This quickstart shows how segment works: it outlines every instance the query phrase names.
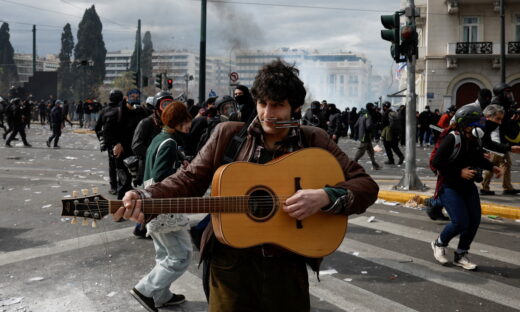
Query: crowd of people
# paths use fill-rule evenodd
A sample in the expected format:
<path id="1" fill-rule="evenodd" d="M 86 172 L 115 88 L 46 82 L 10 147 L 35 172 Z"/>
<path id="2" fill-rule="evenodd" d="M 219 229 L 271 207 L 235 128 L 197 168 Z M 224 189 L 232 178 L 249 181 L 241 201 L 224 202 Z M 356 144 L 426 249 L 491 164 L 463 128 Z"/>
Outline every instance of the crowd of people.
<path id="1" fill-rule="evenodd" d="M 134 89 L 124 93 L 120 90 L 110 90 L 109 102 L 104 106 L 95 101 L 80 102 L 76 105 L 59 100 L 36 104 L 22 97 L 16 89 L 11 90 L 8 99 L 1 99 L 0 121 L 7 147 L 19 133 L 25 146 L 30 147 L 24 131 L 34 117 L 43 124 L 48 123 L 52 132 L 46 143 L 48 147 L 59 148 L 58 142 L 66 122 L 79 121 L 79 126 L 95 130 L 100 143 L 100 150 L 107 153 L 111 192 L 124 204 L 114 215 L 114 220 L 129 219 L 137 222 L 133 233 L 138 237 L 152 238 L 156 251 L 154 268 L 136 284 L 131 293 L 148 311 L 158 311 L 159 307 L 179 304 L 185 301 L 184 295 L 170 292 L 170 285 L 186 271 L 192 256 L 192 240 L 201 251 L 201 260 L 204 266 L 203 285 L 211 311 L 239 311 L 256 301 L 259 310 L 310 311 L 306 263 L 318 272 L 321 259 L 310 259 L 271 244 L 243 249 L 233 248 L 217 240 L 208 216 L 189 232 L 188 218 L 182 214 L 163 214 L 150 218 L 142 213 L 140 200 L 150 198 L 203 196 L 219 164 L 237 161 L 245 161 L 263 164 L 287 153 L 307 147 L 320 147 L 329 151 L 340 163 L 348 180 L 320 189 L 300 190 L 283 202 L 283 210 L 296 220 L 302 220 L 318 212 L 347 215 L 364 212 L 377 198 L 378 186 L 357 162 L 367 152 L 375 170 L 381 168 L 374 158 L 374 143 L 383 143 L 387 157 L 386 165 L 401 164 L 406 160 L 398 145 L 405 145 L 406 106 L 401 105 L 395 112 L 390 103 L 368 103 L 358 111 L 356 107 L 340 110 L 332 103 L 313 101 L 308 109 L 302 112 L 306 92 L 295 68 L 279 60 L 266 65 L 259 71 L 251 90 L 239 84 L 230 96 L 211 97 L 196 105 L 193 100 L 178 101 L 169 92 L 161 91 L 141 104 L 141 93 Z M 481 212 L 479 193 L 475 183 L 482 182 L 481 195 L 494 195 L 489 186 L 492 175 L 503 176 L 504 194 L 513 195 L 520 193 L 511 184 L 511 153 L 520 153 L 520 147 L 510 139 L 518 136 L 520 112 L 509 85 L 499 83 L 493 91 L 482 89 L 477 100 L 458 109 L 450 107 L 443 113 L 428 106 L 421 113 L 417 112 L 417 143 L 423 148 L 432 147 L 430 166 L 439 177 L 434 196 L 425 201 L 430 219 L 450 221 L 431 245 L 435 259 L 443 265 L 447 263 L 446 248 L 454 236 L 461 236 L 452 263 L 467 270 L 473 270 L 477 267 L 467 256 L 480 223 Z M 336 145 L 343 136 L 360 142 L 352 160 Z M 270 298 L 263 296 L 264 289 L 270 289 Z M 447 210 L 449 218 L 442 213 L 442 207 Z"/>

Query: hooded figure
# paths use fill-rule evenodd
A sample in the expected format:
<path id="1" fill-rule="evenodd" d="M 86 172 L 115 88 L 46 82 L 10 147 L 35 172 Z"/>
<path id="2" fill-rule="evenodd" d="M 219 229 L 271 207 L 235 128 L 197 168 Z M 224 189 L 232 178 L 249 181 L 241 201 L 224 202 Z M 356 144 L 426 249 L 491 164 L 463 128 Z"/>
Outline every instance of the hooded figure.
<path id="1" fill-rule="evenodd" d="M 235 89 L 233 94 L 235 100 L 238 104 L 238 108 L 241 115 L 239 120 L 247 123 L 251 122 L 256 115 L 256 104 L 255 104 L 248 88 L 242 85 L 238 85 Z"/>

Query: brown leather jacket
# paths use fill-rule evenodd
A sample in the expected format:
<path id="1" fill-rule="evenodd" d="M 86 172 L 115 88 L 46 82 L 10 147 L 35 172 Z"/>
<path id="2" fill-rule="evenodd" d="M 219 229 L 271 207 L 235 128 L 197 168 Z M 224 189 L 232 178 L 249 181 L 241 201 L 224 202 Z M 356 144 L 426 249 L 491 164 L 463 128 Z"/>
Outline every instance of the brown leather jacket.
<path id="1" fill-rule="evenodd" d="M 185 197 L 198 197 L 203 196 L 210 185 L 214 173 L 221 164 L 222 159 L 228 145 L 234 135 L 239 132 L 244 123 L 240 122 L 225 122 L 217 125 L 208 141 L 187 168 L 181 170 L 146 189 L 150 193 L 152 198 Z M 301 126 L 303 136 L 309 147 L 319 147 L 327 150 L 337 158 L 342 167 L 346 180 L 333 186 L 350 190 L 354 196 L 353 202 L 345 212 L 347 215 L 363 213 L 377 198 L 379 187 L 357 162 L 350 160 L 346 154 L 332 141 L 327 133 L 320 128 L 309 126 Z M 247 161 L 252 158 L 252 154 L 259 143 L 255 137 L 248 134 L 236 160 L 241 161 Z M 208 226 L 202 238 L 201 245 L 201 259 L 203 254 L 205 244 L 213 233 L 212 227 Z"/>

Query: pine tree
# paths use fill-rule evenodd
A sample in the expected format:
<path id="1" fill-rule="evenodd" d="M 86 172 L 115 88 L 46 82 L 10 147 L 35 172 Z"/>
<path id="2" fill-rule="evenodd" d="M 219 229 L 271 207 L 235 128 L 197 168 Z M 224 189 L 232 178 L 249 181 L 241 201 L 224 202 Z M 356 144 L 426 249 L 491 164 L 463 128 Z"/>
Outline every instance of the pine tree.
<path id="1" fill-rule="evenodd" d="M 74 45 L 73 36 L 71 31 L 71 27 L 69 23 L 64 26 L 61 38 L 61 50 L 59 55 L 60 63 L 58 70 L 58 93 L 59 97 L 63 100 L 71 100 L 73 96 L 72 89 L 74 82 L 74 76 L 72 71 L 71 62 Z"/>
<path id="2" fill-rule="evenodd" d="M 134 50 L 131 57 L 130 70 L 130 71 L 137 72 L 137 53 L 139 50 L 139 55 L 141 55 L 141 60 L 143 55 L 142 52 L 143 52 L 142 45 L 139 39 L 139 33 L 140 32 L 136 31 L 136 35 L 135 44 Z"/>
<path id="3" fill-rule="evenodd" d="M 78 28 L 77 39 L 78 41 L 74 49 L 75 66 L 74 70 L 76 74 L 74 93 L 77 99 L 97 98 L 99 94 L 98 89 L 103 83 L 105 76 L 105 60 L 107 51 L 103 40 L 102 31 L 102 24 L 99 17 L 96 12 L 94 4 L 90 9 L 86 9 Z"/>
<path id="4" fill-rule="evenodd" d="M 152 63 L 153 45 L 151 37 L 151 32 L 147 31 L 144 36 L 143 41 L 143 48 L 141 65 L 142 71 L 142 75 L 143 79 L 148 78 L 148 84 L 151 89 L 151 95 L 155 89 L 154 85 L 153 68 Z"/>
<path id="5" fill-rule="evenodd" d="M 9 24 L 4 22 L 0 28 L 0 94 L 6 95 L 10 86 L 15 85 L 19 81 L 16 65 L 14 61 L 14 50 L 10 42 Z"/>

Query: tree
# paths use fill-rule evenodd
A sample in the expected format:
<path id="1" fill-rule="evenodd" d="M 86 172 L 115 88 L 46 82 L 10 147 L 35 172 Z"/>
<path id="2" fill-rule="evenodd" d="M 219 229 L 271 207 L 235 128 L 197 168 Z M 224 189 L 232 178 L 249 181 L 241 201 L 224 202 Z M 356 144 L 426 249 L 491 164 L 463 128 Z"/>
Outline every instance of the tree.
<path id="1" fill-rule="evenodd" d="M 142 68 L 142 76 L 148 78 L 148 86 L 145 90 L 147 94 L 153 94 L 155 89 L 154 85 L 153 68 L 152 63 L 153 45 L 150 31 L 147 31 L 144 36 L 143 41 L 143 45 L 142 60 L 141 64 Z"/>
<path id="2" fill-rule="evenodd" d="M 122 76 L 118 77 L 114 80 L 113 89 L 118 89 L 124 92 L 131 89 L 136 88 L 136 85 L 134 84 L 133 77 L 133 72 L 131 71 L 126 71 Z"/>
<path id="3" fill-rule="evenodd" d="M 142 51 L 143 53 L 141 41 L 139 40 L 140 36 L 139 35 L 139 31 L 136 31 L 136 35 L 135 44 L 134 50 L 131 57 L 130 70 L 134 72 L 137 72 L 137 53 L 139 50 L 139 55 L 141 55 L 141 59 L 142 59 L 142 54 L 143 56 Z"/>
<path id="4" fill-rule="evenodd" d="M 14 61 L 14 50 L 10 42 L 9 26 L 8 23 L 2 23 L 2 26 L 0 28 L 0 94 L 6 95 L 10 86 L 18 83 L 18 76 L 17 69 L 16 65 Z"/>
<path id="5" fill-rule="evenodd" d="M 78 28 L 77 39 L 78 41 L 74 49 L 75 66 L 73 66 L 76 78 L 75 81 L 74 94 L 77 99 L 81 99 L 94 98 L 98 97 L 99 86 L 102 85 L 105 75 L 105 60 L 107 51 L 103 40 L 102 31 L 102 24 L 99 17 L 96 12 L 94 4 L 88 9 L 86 9 Z"/>
<path id="6" fill-rule="evenodd" d="M 60 64 L 58 70 L 58 95 L 61 99 L 70 101 L 73 97 L 72 88 L 74 84 L 74 77 L 71 66 L 71 62 L 74 45 L 73 36 L 71 31 L 71 27 L 69 23 L 64 26 L 61 38 L 61 50 L 59 56 Z"/>

